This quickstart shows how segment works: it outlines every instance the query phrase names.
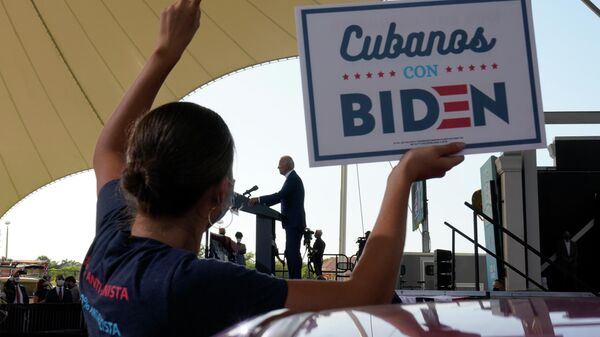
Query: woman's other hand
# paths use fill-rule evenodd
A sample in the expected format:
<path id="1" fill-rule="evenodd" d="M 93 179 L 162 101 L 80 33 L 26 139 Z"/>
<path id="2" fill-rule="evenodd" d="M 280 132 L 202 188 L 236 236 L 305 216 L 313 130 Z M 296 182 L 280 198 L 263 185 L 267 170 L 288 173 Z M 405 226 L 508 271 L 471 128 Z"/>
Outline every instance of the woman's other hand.
<path id="1" fill-rule="evenodd" d="M 433 178 L 443 177 L 445 173 L 464 160 L 464 155 L 455 155 L 465 148 L 465 143 L 451 143 L 446 145 L 432 146 L 412 149 L 405 154 L 390 176 L 392 178 L 399 174 L 405 175 L 411 182 Z"/>

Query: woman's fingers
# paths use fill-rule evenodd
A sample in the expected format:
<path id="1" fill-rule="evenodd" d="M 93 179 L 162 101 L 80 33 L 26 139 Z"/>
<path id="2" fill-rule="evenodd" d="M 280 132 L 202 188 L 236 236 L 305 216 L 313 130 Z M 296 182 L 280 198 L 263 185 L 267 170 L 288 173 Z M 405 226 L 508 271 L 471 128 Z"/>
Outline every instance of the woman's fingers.
<path id="1" fill-rule="evenodd" d="M 465 156 L 455 155 L 465 148 L 465 143 L 452 143 L 448 144 L 412 149 L 401 160 L 402 171 L 413 181 L 421 180 L 436 177 L 440 177 L 444 176 L 446 172 L 463 161 Z"/>
<path id="2" fill-rule="evenodd" d="M 445 156 L 457 153 L 461 151 L 465 148 L 465 143 L 459 142 L 455 142 L 447 144 L 434 147 L 437 148 L 440 154 L 440 155 Z"/>
<path id="3" fill-rule="evenodd" d="M 158 44 L 158 49 L 163 54 L 174 60 L 178 60 L 186 48 L 193 38 L 200 24 L 200 0 L 179 0 L 164 10 L 161 14 L 161 26 Z"/>

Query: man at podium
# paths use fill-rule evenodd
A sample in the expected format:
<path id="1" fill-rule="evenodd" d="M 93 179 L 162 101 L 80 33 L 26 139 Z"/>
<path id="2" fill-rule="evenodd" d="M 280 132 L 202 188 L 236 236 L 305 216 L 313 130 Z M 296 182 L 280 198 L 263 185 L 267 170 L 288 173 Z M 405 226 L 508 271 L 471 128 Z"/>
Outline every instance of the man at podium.
<path id="1" fill-rule="evenodd" d="M 278 169 L 281 175 L 285 176 L 286 179 L 280 191 L 270 195 L 261 196 L 257 198 L 251 198 L 249 202 L 252 205 L 259 203 L 271 206 L 281 202 L 281 211 L 283 218 L 282 225 L 286 233 L 286 240 L 285 255 L 288 261 L 289 275 L 289 279 L 300 279 L 302 263 L 301 259 L 300 248 L 302 236 L 306 225 L 304 205 L 304 198 L 305 194 L 302 180 L 294 170 L 294 160 L 289 156 L 284 156 L 279 159 Z"/>

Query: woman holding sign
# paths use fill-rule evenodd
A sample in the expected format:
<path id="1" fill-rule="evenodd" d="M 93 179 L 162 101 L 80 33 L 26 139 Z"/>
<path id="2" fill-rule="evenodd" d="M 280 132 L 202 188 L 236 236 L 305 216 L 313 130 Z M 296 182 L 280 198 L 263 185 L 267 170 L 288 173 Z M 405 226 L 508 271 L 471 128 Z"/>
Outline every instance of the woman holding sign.
<path id="1" fill-rule="evenodd" d="M 157 47 L 101 132 L 94 152 L 94 164 L 98 194 L 96 235 L 82 268 L 81 301 L 90 336 L 106 335 L 143 336 L 209 336 L 243 319 L 275 309 L 284 307 L 294 310 L 315 310 L 390 302 L 403 251 L 407 202 L 412 181 L 443 176 L 445 172 L 462 161 L 463 156 L 452 156 L 464 148 L 460 143 L 409 151 L 391 172 L 380 213 L 360 262 L 348 282 L 285 281 L 227 262 L 197 258 L 203 232 L 226 213 L 231 205 L 234 186 L 232 171 L 234 142 L 227 126 L 218 114 L 206 108 L 190 103 L 169 103 L 148 112 L 159 89 L 193 37 L 200 24 L 200 0 L 179 0 L 162 13 Z"/>

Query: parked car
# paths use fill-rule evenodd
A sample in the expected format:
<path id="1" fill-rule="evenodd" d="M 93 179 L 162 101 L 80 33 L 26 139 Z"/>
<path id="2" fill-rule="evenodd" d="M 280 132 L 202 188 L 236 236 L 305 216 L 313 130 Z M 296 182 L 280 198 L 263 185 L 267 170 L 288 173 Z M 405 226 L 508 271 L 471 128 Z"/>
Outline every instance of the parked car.
<path id="1" fill-rule="evenodd" d="M 565 298 L 506 298 L 458 301 L 443 303 L 431 302 L 407 305 L 396 304 L 350 308 L 315 312 L 292 313 L 286 310 L 278 310 L 241 323 L 220 333 L 216 337 L 302 337 L 353 336 L 386 337 L 390 336 L 431 337 L 443 336 L 454 337 L 503 336 L 554 336 L 577 337 L 600 336 L 600 298 Z"/>

